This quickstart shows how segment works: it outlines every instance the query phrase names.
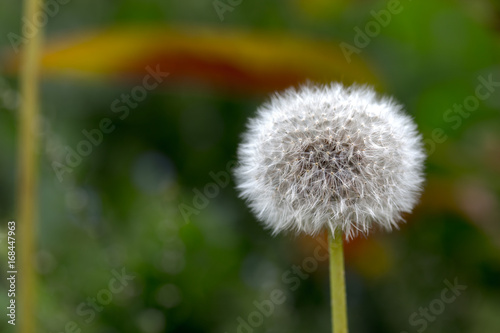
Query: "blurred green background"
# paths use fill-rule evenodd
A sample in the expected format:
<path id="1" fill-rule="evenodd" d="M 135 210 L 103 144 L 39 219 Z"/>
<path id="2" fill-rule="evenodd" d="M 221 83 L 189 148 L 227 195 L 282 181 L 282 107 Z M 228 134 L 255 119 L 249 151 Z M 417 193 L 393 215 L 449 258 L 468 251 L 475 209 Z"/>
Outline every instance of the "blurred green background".
<path id="1" fill-rule="evenodd" d="M 426 165 L 427 182 L 421 202 L 398 231 L 388 234 L 379 231 L 346 243 L 346 273 L 350 332 L 468 332 L 495 333 L 500 331 L 500 85 L 500 3 L 492 0 L 372 1 L 365 0 L 171 1 L 154 0 L 52 1 L 46 12 L 44 55 L 42 61 L 42 122 L 39 140 L 40 164 L 37 272 L 39 276 L 38 331 L 44 332 L 72 332 L 285 332 L 328 332 L 330 328 L 328 269 L 324 261 L 303 279 L 292 270 L 312 255 L 320 240 L 305 236 L 283 235 L 273 237 L 259 225 L 234 190 L 234 182 L 226 182 L 246 120 L 272 91 L 312 80 L 369 83 L 403 103 L 423 134 L 429 155 Z M 22 37 L 21 4 L 15 0 L 0 2 L 0 251 L 2 271 L 7 260 L 7 221 L 16 220 L 14 196 L 17 167 L 18 54 L 12 44 L 14 34 Z M 249 318 L 276 288 L 283 291 L 287 299 L 253 328 L 240 323 L 257 320 Z M 155 89 L 141 90 L 148 66 L 170 73 Z M 455 281 L 468 287 L 450 303 L 442 303 L 442 290 Z M 85 146 L 85 130 L 93 133 L 107 117 L 114 130 L 94 137 L 97 143 Z M 66 170 L 68 150 L 92 150 Z M 115 275 L 125 273 L 131 276 L 120 288 L 112 288 Z M 0 283 L 0 304 L 7 305 L 7 282 L 3 277 Z M 0 332 L 14 331 L 2 312 Z M 126 107 L 122 94 L 141 96 Z M 340 43 L 348 43 L 353 54 L 345 58 Z M 301 278 L 297 286 L 286 278 Z M 431 307 L 428 318 L 419 311 Z"/>

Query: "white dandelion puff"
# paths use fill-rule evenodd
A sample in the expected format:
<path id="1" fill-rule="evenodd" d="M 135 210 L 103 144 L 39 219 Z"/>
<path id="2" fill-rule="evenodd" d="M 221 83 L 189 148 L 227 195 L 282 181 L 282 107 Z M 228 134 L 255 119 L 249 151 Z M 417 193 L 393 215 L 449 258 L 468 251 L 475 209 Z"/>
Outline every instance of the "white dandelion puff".
<path id="1" fill-rule="evenodd" d="M 258 109 L 256 117 L 250 120 L 238 150 L 239 165 L 235 170 L 236 181 L 241 197 L 245 198 L 256 217 L 276 233 L 287 230 L 316 234 L 325 228 L 333 232 L 340 229 L 348 239 L 360 232 L 366 234 L 376 224 L 390 231 L 401 219 L 401 214 L 412 210 L 420 195 L 423 180 L 423 165 L 425 158 L 421 136 L 411 118 L 403 112 L 402 107 L 390 98 L 377 96 L 371 88 L 364 86 L 345 87 L 337 82 L 326 86 L 306 85 L 297 90 L 292 88 L 272 97 L 270 101 Z"/>

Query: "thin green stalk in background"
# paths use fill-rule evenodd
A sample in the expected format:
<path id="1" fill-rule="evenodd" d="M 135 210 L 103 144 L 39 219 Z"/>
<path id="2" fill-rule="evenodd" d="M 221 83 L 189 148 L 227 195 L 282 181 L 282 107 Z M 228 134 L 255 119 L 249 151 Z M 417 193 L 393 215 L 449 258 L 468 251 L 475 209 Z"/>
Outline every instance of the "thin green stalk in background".
<path id="1" fill-rule="evenodd" d="M 37 177 L 38 127 L 38 86 L 40 51 L 42 40 L 42 28 L 40 28 L 32 38 L 28 38 L 22 52 L 21 65 L 20 87 L 22 99 L 19 115 L 18 153 L 18 170 L 17 189 L 18 229 L 19 233 L 18 242 L 19 252 L 18 269 L 19 283 L 18 287 L 20 295 L 17 317 L 18 328 L 20 333 L 34 333 L 37 325 L 36 314 L 36 275 L 35 268 L 36 240 Z M 28 21 L 32 22 L 37 13 L 41 11 L 42 0 L 24 0 L 24 6 L 23 15 Z"/>
<path id="2" fill-rule="evenodd" d="M 348 333 L 346 298 L 344 270 L 343 243 L 343 232 L 337 231 L 334 236 L 329 232 L 330 271 L 331 306 L 332 314 L 332 333 Z"/>

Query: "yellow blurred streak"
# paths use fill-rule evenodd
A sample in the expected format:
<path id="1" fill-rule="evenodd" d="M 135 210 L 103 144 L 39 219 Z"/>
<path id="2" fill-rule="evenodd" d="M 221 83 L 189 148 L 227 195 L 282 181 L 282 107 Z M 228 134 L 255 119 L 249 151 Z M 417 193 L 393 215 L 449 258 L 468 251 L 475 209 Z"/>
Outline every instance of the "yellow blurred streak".
<path id="1" fill-rule="evenodd" d="M 357 57 L 348 64 L 336 41 L 315 40 L 283 34 L 269 33 L 254 33 L 230 30 L 218 30 L 205 28 L 140 27 L 123 27 L 97 32 L 72 35 L 60 40 L 50 42 L 44 51 L 42 66 L 45 75 L 70 75 L 84 77 L 95 77 L 136 74 L 144 75 L 144 67 L 160 65 L 163 70 L 170 71 L 173 79 L 186 77 L 232 89 L 269 90 L 281 89 L 308 79 L 316 82 L 341 81 L 347 83 L 379 83 L 367 64 Z M 11 63 L 10 69 L 15 70 L 17 65 L 15 61 Z"/>

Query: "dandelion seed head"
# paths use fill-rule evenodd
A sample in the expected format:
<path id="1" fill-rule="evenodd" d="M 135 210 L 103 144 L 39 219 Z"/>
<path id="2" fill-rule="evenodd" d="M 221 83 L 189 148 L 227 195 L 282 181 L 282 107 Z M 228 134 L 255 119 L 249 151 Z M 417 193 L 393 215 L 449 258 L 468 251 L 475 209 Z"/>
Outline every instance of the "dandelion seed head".
<path id="1" fill-rule="evenodd" d="M 364 86 L 345 87 L 338 83 L 322 86 L 306 85 L 297 90 L 293 88 L 274 95 L 269 102 L 259 108 L 255 117 L 251 119 L 238 150 L 239 166 L 234 170 L 238 190 L 258 219 L 275 233 L 288 230 L 316 234 L 325 228 L 335 232 L 338 228 L 349 238 L 359 233 L 368 233 L 371 228 L 377 225 L 390 230 L 400 222 L 402 213 L 411 211 L 419 198 L 423 181 L 423 165 L 425 158 L 421 137 L 412 119 L 404 113 L 402 107 L 390 98 L 378 96 L 371 88 Z"/>

